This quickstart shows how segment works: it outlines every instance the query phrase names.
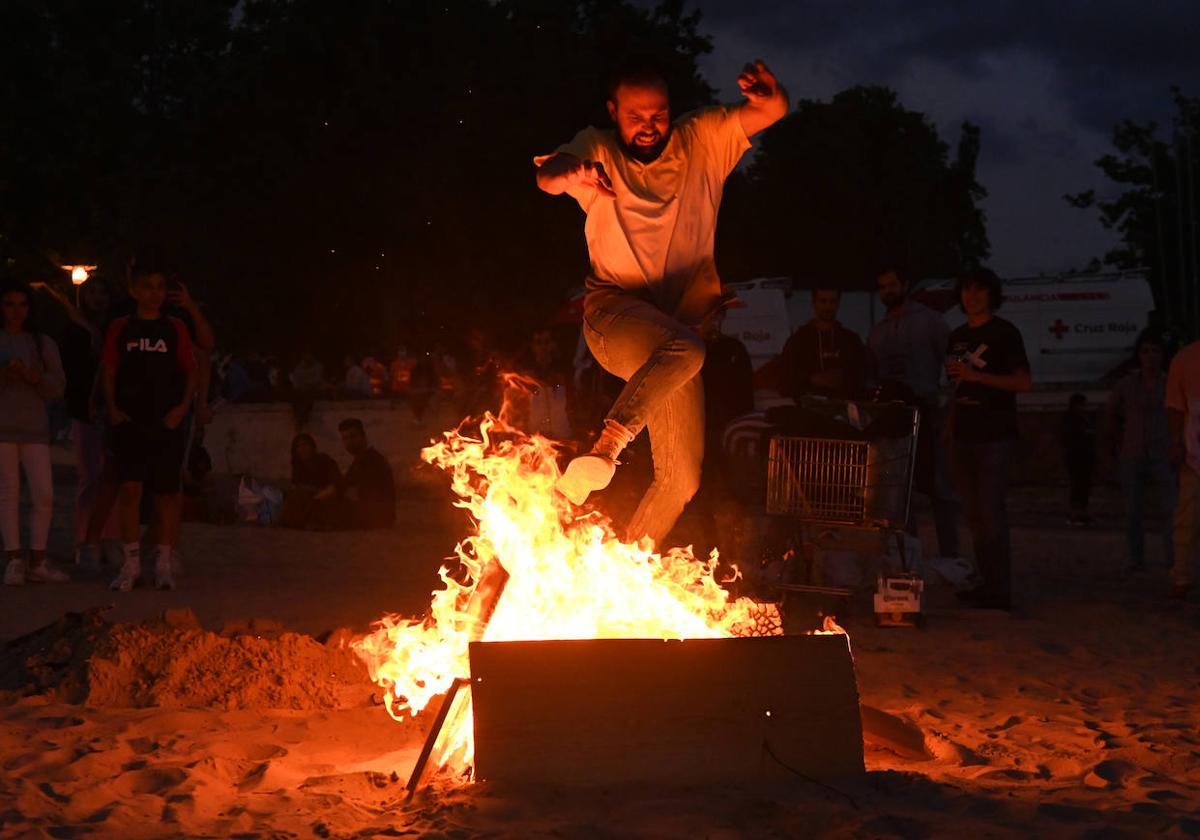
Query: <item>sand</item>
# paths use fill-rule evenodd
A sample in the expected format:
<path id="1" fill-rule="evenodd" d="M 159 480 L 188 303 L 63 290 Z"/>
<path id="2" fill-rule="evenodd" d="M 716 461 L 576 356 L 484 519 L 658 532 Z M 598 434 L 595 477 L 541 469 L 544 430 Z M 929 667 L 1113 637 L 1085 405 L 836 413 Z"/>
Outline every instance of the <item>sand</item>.
<path id="1" fill-rule="evenodd" d="M 1020 609 L 1014 616 L 956 609 L 947 590 L 935 587 L 928 624 L 923 630 L 876 629 L 862 597 L 841 621 L 850 633 L 863 700 L 920 727 L 930 759 L 921 760 L 868 744 L 866 778 L 829 789 L 803 781 L 706 789 L 502 790 L 438 777 L 407 805 L 403 787 L 423 737 L 425 721 L 391 721 L 340 646 L 344 635 L 327 640 L 321 631 L 343 624 L 363 630 L 387 599 L 399 609 L 425 601 L 439 560 L 452 546 L 460 527 L 434 492 L 412 497 L 396 533 L 363 537 L 187 527 L 184 544 L 208 546 L 176 593 L 136 592 L 114 610 L 65 620 L 8 648 L 0 673 L 0 837 L 681 837 L 1196 837 L 1200 827 L 1200 604 L 1167 600 L 1162 570 L 1126 579 L 1117 575 L 1124 537 L 1116 527 L 1067 532 L 1044 516 L 1026 516 L 1014 532 Z M 94 580 L 3 594 L 7 636 L 34 632 L 50 609 L 56 618 L 114 599 Z M 160 614 L 191 599 L 196 616 Z M 263 616 L 258 624 L 232 621 L 239 616 Z"/>

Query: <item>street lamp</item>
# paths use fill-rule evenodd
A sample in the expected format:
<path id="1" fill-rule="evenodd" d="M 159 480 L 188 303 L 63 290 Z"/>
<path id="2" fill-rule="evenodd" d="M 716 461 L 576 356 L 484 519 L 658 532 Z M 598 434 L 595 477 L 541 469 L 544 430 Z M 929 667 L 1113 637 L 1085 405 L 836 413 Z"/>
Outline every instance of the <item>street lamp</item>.
<path id="1" fill-rule="evenodd" d="M 62 265 L 63 270 L 69 271 L 73 285 L 78 286 L 82 285 L 88 280 L 89 272 L 93 271 L 98 267 L 95 265 Z"/>

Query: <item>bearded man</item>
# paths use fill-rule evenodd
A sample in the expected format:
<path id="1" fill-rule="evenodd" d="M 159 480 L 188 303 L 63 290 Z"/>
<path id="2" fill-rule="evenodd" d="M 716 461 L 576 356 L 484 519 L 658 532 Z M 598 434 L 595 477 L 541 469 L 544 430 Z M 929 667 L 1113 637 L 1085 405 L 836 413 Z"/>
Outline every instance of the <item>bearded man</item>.
<path id="1" fill-rule="evenodd" d="M 573 504 L 582 504 L 590 493 L 609 485 L 621 452 L 643 428 L 649 429 L 655 476 L 628 525 L 628 539 L 650 538 L 656 545 L 667 535 L 699 485 L 704 443 L 703 389 L 699 374 L 705 358 L 703 323 L 717 315 L 725 300 L 713 255 L 716 222 L 725 181 L 750 145 L 749 138 L 779 120 L 788 110 L 787 93 L 761 60 L 745 65 L 737 80 L 745 101 L 739 105 L 702 108 L 671 120 L 668 86 L 659 72 L 645 65 L 628 65 L 611 78 L 607 106 L 616 130 L 585 129 L 551 155 L 536 157 L 538 187 L 553 195 L 566 193 L 577 200 L 586 215 L 585 232 L 591 265 L 583 319 L 585 337 L 592 354 L 605 369 L 626 381 L 591 452 L 571 460 L 557 487 Z"/>

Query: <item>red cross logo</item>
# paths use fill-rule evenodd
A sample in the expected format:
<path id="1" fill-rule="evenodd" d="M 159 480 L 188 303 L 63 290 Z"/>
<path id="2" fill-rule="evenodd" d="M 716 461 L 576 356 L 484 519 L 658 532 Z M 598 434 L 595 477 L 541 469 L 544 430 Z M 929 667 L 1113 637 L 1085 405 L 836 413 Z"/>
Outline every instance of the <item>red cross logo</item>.
<path id="1" fill-rule="evenodd" d="M 1061 341 L 1064 334 L 1070 331 L 1069 327 L 1060 319 L 1056 319 L 1054 323 L 1049 327 L 1049 331 L 1053 333 L 1057 339 Z"/>

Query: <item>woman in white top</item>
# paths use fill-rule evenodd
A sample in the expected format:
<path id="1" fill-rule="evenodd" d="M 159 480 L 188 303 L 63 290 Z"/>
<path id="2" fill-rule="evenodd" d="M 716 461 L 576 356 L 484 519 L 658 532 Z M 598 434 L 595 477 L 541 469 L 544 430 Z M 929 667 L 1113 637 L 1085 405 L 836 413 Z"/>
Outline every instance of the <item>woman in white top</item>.
<path id="1" fill-rule="evenodd" d="M 65 379 L 57 345 L 52 339 L 37 332 L 33 316 L 33 293 L 27 285 L 9 284 L 0 288 L 0 413 L 0 529 L 7 558 L 4 580 L 5 585 L 23 585 L 26 581 L 59 582 L 69 579 L 64 573 L 47 565 L 46 552 L 53 502 L 47 403 L 63 394 Z M 19 516 L 20 478 L 22 470 L 28 483 L 31 505 L 29 529 L 30 558 L 28 562 L 22 553 Z"/>

